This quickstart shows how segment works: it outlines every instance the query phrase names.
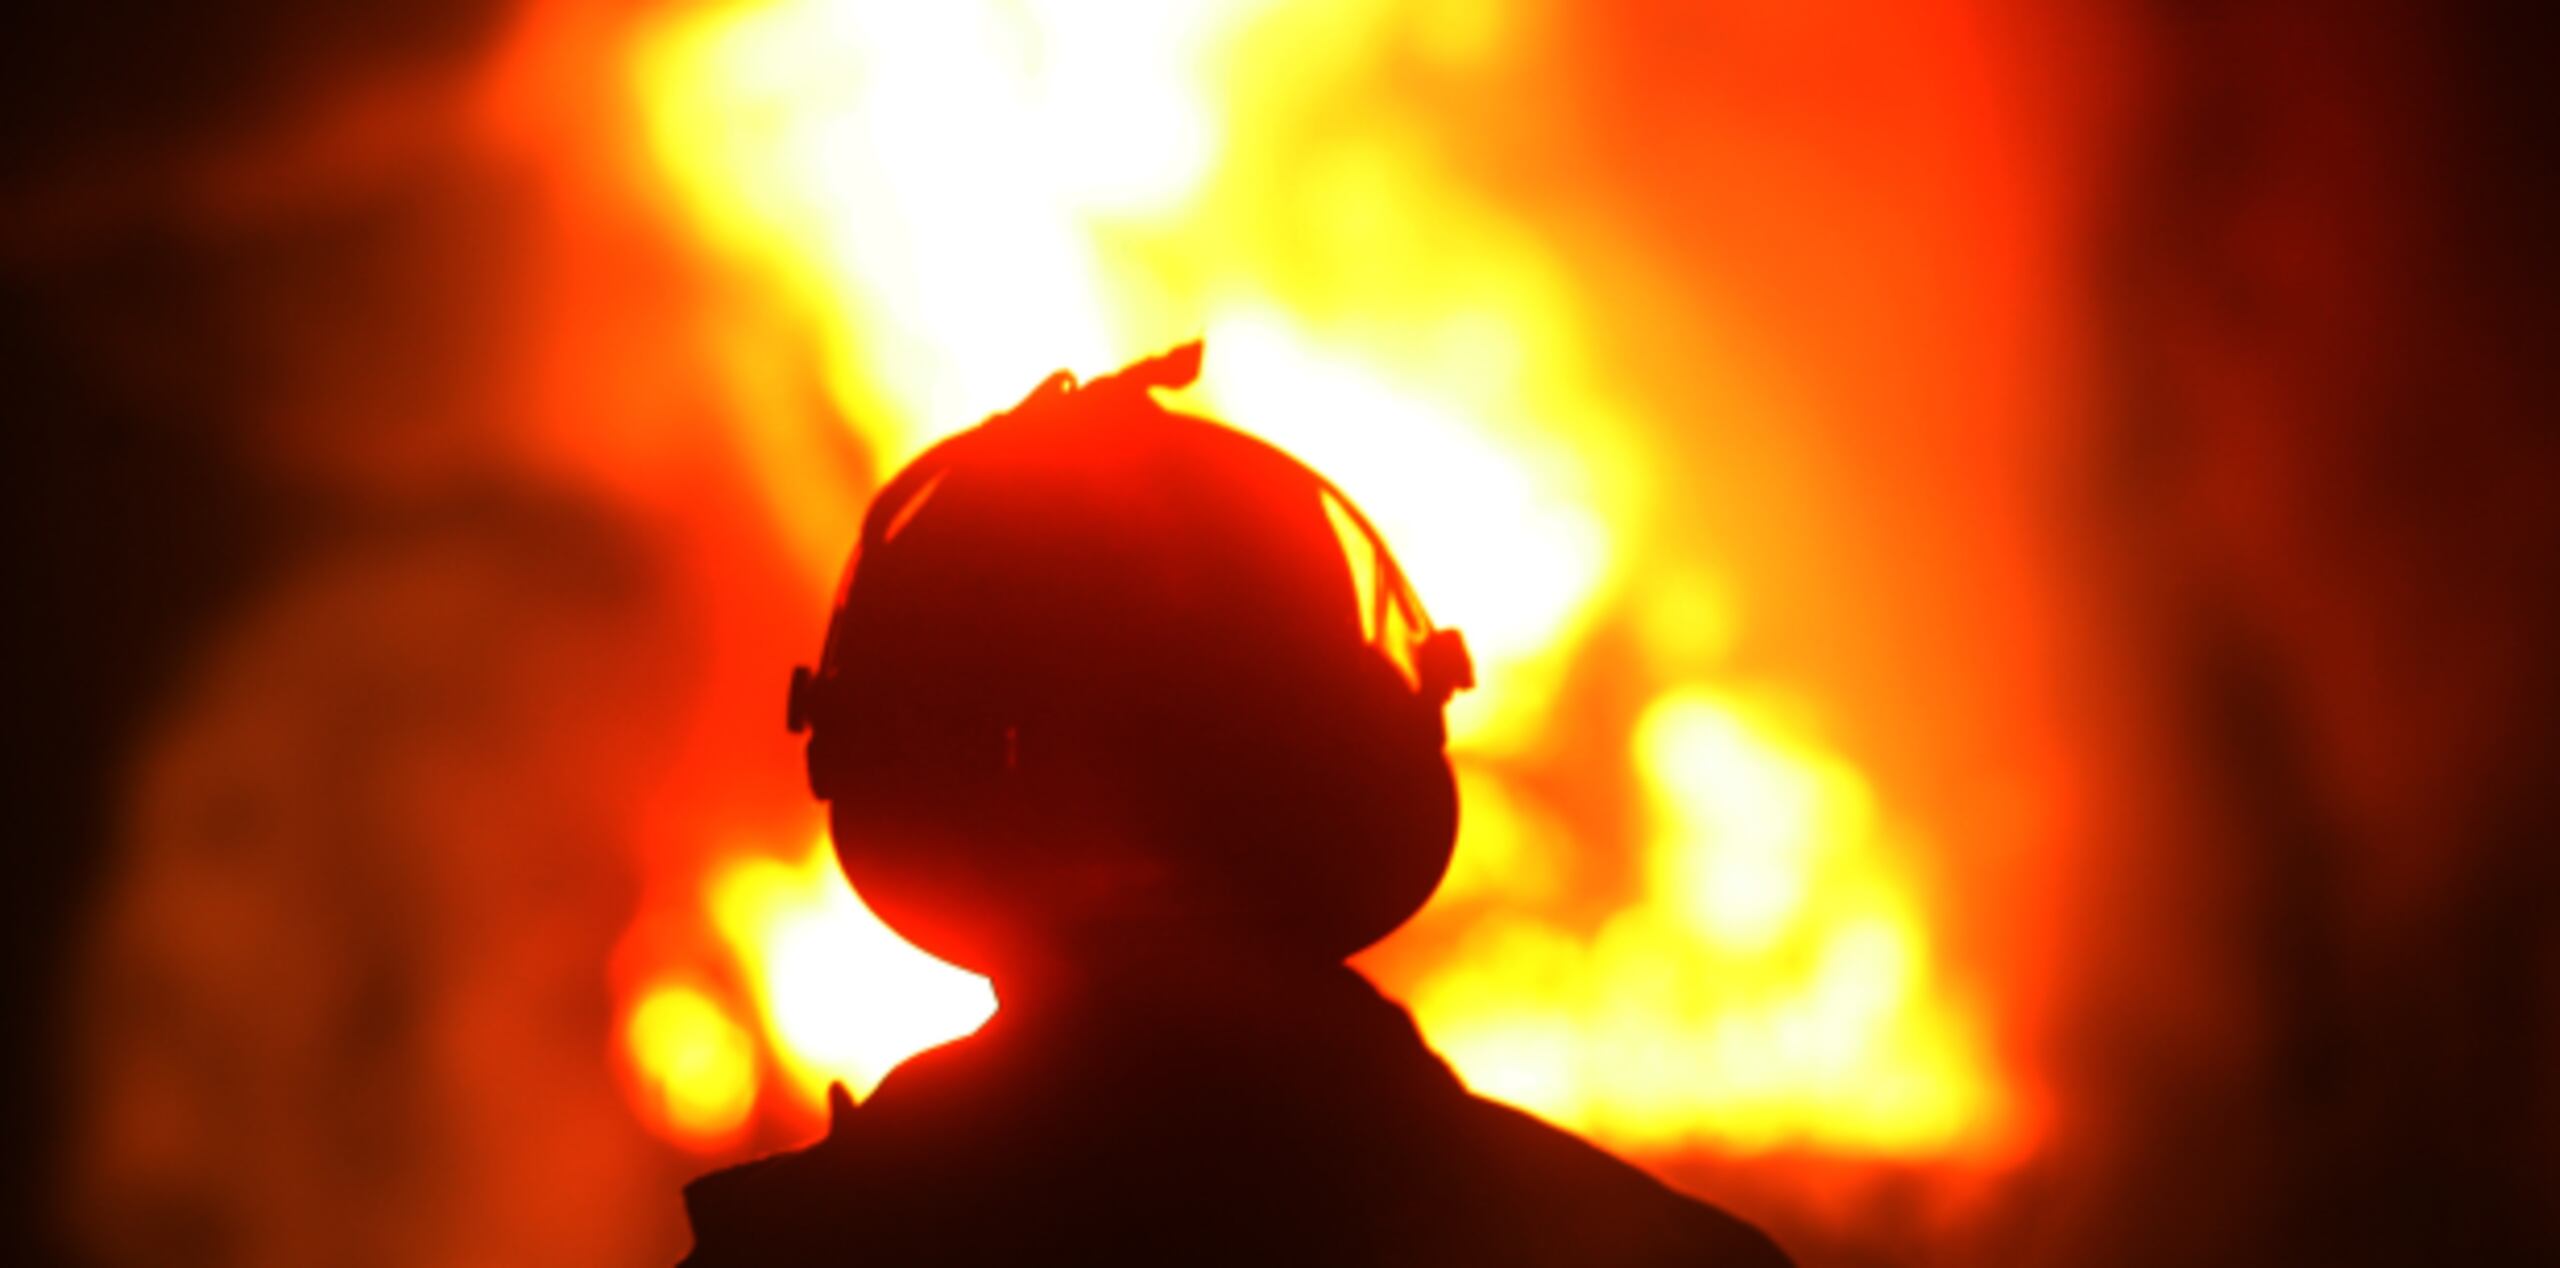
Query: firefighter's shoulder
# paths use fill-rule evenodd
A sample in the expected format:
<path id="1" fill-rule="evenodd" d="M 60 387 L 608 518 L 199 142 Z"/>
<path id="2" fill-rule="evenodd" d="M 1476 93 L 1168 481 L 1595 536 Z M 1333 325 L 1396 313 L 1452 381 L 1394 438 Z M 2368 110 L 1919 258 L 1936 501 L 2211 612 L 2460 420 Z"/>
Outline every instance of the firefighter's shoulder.
<path id="1" fill-rule="evenodd" d="M 809 1146 L 748 1161 L 699 1177 L 684 1188 L 684 1203 L 695 1241 L 682 1268 L 721 1268 L 725 1265 L 787 1263 L 818 1257 L 819 1243 L 830 1240 L 847 1194 L 844 1169 L 861 1144 L 861 1116 L 841 1083 L 829 1087 L 829 1127 L 826 1136 Z"/>
<path id="2" fill-rule="evenodd" d="M 1759 1228 L 1719 1207 L 1674 1190 L 1651 1175 L 1584 1140 L 1515 1108 L 1472 1096 L 1467 1137 L 1474 1157 L 1493 1172 L 1513 1217 L 1511 1235 L 1523 1243 L 1553 1249 L 1552 1261 L 1707 1268 L 1792 1268 L 1792 1260 Z"/>

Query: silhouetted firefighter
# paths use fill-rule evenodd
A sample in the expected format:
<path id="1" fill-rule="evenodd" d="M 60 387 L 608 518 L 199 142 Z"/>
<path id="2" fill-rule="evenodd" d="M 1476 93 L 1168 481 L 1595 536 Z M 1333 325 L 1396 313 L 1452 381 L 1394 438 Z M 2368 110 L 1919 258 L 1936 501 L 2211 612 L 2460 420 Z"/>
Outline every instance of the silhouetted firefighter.
<path id="1" fill-rule="evenodd" d="M 993 978 L 1001 1008 L 982 1032 L 906 1062 L 858 1109 L 837 1089 L 829 1134 L 811 1148 L 704 1177 L 687 1190 L 697 1265 L 1075 1263 L 1785 1265 L 1786 1258 L 1758 1231 L 1525 1114 L 1470 1096 L 1403 1014 L 1342 963 L 1418 911 L 1446 870 L 1458 816 L 1442 707 L 1473 675 L 1457 632 L 1434 629 L 1381 539 L 1337 488 L 1280 451 L 1214 423 L 1166 411 L 1149 394 L 1197 376 L 1196 343 L 1083 386 L 1055 375 L 1019 406 L 927 451 L 874 499 L 817 670 L 795 674 L 790 707 L 846 873 L 875 912 L 914 943 Z"/>

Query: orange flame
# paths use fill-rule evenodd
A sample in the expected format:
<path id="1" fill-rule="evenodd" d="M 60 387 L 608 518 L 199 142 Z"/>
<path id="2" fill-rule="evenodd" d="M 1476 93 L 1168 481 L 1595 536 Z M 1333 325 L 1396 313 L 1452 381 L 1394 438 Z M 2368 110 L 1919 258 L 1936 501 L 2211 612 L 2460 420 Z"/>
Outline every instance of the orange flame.
<path id="1" fill-rule="evenodd" d="M 667 18 L 637 43 L 632 64 L 643 121 L 680 204 L 712 243 L 821 334 L 833 399 L 885 465 L 1009 402 L 1061 362 L 1084 371 L 1206 331 L 1208 408 L 1325 469 L 1368 507 L 1441 617 L 1468 630 L 1487 683 L 1452 713 L 1468 809 L 1458 862 L 1439 905 L 1470 923 L 1399 983 L 1426 1031 L 1474 1087 L 1632 1148 L 1816 1146 L 1879 1156 L 1940 1155 L 2001 1142 L 2012 1118 L 1971 1016 L 1942 983 L 1916 891 L 1894 868 L 1912 841 L 1851 764 L 1767 703 L 1695 681 L 1661 681 L 1626 750 L 1652 822 L 1635 894 L 1599 923 L 1575 915 L 1574 841 L 1518 775 L 1557 709 L 1560 679 L 1643 544 L 1649 514 L 1636 431 L 1584 363 L 1577 299 L 1561 266 L 1388 121 L 1343 138 L 1307 122 L 1322 86 L 1387 42 L 1457 66 L 1500 55 L 1511 37 L 1492 5 L 1204 3 L 775 0 Z M 864 1092 L 901 1057 L 978 1025 L 993 1006 L 984 983 L 900 944 L 843 886 L 822 843 L 796 863 L 741 851 L 704 885 L 701 913 L 753 992 L 760 1046 L 807 1107 L 836 1079 Z M 671 964 L 632 993 L 625 1031 L 649 1121 L 672 1140 L 721 1149 L 759 1101 L 727 1011 Z M 1639 617 L 1714 642 L 1738 621 L 1730 596 L 1691 586 L 1656 588 Z M 809 540 L 809 585 L 822 589 L 843 542 Z"/>

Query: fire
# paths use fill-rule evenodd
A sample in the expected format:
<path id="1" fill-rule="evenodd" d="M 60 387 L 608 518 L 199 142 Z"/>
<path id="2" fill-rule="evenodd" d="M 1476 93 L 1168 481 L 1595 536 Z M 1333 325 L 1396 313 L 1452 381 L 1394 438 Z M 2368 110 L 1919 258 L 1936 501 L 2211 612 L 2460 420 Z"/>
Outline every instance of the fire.
<path id="1" fill-rule="evenodd" d="M 1391 126 L 1341 138 L 1306 125 L 1308 94 L 1389 38 L 1455 64 L 1498 56 L 1510 35 L 1479 6 L 1149 4 L 777 0 L 661 18 L 633 46 L 633 86 L 653 153 L 691 224 L 823 341 L 828 390 L 884 468 L 1010 401 L 1061 364 L 1089 373 L 1197 333 L 1209 340 L 1203 409 L 1279 443 L 1333 476 L 1372 513 L 1441 617 L 1467 630 L 1487 683 L 1451 719 L 1468 807 L 1457 866 L 1431 919 L 1455 934 L 1393 985 L 1471 1085 L 1631 1148 L 1809 1146 L 1870 1155 L 1942 1155 L 2002 1139 L 2009 1113 L 1973 1016 L 1942 981 L 1917 888 L 1896 870 L 1913 839 L 1849 760 L 1769 702 L 1675 670 L 1657 682 L 1619 757 L 1543 757 L 1536 743 L 1570 702 L 1558 687 L 1603 615 L 1636 608 L 1697 663 L 1741 622 L 1738 599 L 1703 583 L 1620 586 L 1637 569 L 1695 574 L 1698 562 L 1658 555 L 1639 430 L 1586 366 L 1582 317 L 1565 269 Z M 700 919 L 753 1003 L 756 1045 L 808 1110 L 835 1080 L 863 1094 L 903 1056 L 979 1025 L 994 1006 L 985 983 L 899 943 L 844 886 L 823 842 L 790 861 L 749 849 L 726 855 L 700 890 Z M 625 1031 L 649 1120 L 678 1142 L 723 1149 L 762 1100 L 729 1005 L 689 986 L 703 966 L 671 963 L 632 992 Z M 1524 776 L 1635 780 L 1648 812 L 1630 892 L 1595 923 L 1575 831 Z M 812 548 L 807 583 L 816 593 L 837 561 Z"/>
<path id="2" fill-rule="evenodd" d="M 742 963 L 750 965 L 760 1014 L 780 1064 L 805 1105 L 816 1106 L 830 1083 L 843 1082 L 854 1095 L 866 1095 L 894 1065 L 925 1047 L 972 1032 L 993 1012 L 994 998 L 985 980 L 934 958 L 900 939 L 872 916 L 843 882 L 829 844 L 820 839 L 795 863 L 748 854 L 731 861 L 708 887 L 708 904 L 715 926 Z"/>
<path id="3" fill-rule="evenodd" d="M 653 1127 L 680 1140 L 724 1146 L 738 1135 L 754 1108 L 757 1090 L 752 1039 L 717 1000 L 698 987 L 668 983 L 652 987 L 633 1002 L 623 1026 L 625 1049 Z"/>
<path id="4" fill-rule="evenodd" d="M 1636 731 L 1634 758 L 1656 811 L 1657 831 L 1646 852 L 1645 891 L 1585 940 L 1531 912 L 1491 920 L 1415 994 L 1417 1017 L 1476 1089 L 1638 1148 L 1706 1144 L 1757 1151 L 1797 1140 L 1851 1152 L 1899 1155 L 1943 1152 L 1989 1129 L 1998 1101 L 1956 1012 L 1931 997 L 1927 938 L 1917 912 L 1883 865 L 1876 806 L 1856 772 L 1838 757 L 1788 735 L 1780 719 L 1695 688 L 1658 699 Z"/>
<path id="5" fill-rule="evenodd" d="M 635 70 L 652 137 L 710 234 L 797 291 L 836 349 L 833 386 L 893 462 L 1016 396 L 1062 363 L 1098 368 L 1112 361 L 1111 274 L 1095 229 L 1113 215 L 1175 205 L 1196 186 L 1216 140 L 1203 130 L 1215 114 L 1192 74 L 1209 11 L 1198 6 L 1132 6 L 1115 19 L 1074 4 L 903 4 L 789 0 L 679 20 L 641 45 Z"/>

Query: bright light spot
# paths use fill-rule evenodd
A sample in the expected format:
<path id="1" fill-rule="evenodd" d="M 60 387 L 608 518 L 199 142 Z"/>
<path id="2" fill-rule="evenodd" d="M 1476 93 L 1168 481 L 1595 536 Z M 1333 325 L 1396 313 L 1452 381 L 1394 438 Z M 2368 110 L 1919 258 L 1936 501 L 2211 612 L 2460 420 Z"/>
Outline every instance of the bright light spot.
<path id="1" fill-rule="evenodd" d="M 636 57 L 639 96 L 655 151 L 708 230 L 804 301 L 827 333 L 840 401 L 895 461 L 1015 400 L 1053 369 L 1108 370 L 1119 352 L 1101 236 L 1119 219 L 1181 204 L 1205 177 L 1218 140 L 1201 77 L 1205 47 L 1238 18 L 1233 6 L 1157 3 L 1099 6 L 1061 2 L 783 0 L 754 8 L 718 7 L 660 27 Z"/>
<path id="2" fill-rule="evenodd" d="M 1826 848 L 1866 833 L 1871 813 L 1863 787 L 1851 770 L 1829 758 L 1785 744 L 1732 709 L 1700 692 L 1664 696 L 1646 713 L 1638 728 L 1635 754 L 1662 821 L 1652 856 L 1655 892 L 1675 895 L 1696 929 L 1737 949 L 1767 948 L 1799 913 Z"/>
<path id="3" fill-rule="evenodd" d="M 704 1148 L 717 1148 L 731 1141 L 745 1124 L 755 1104 L 757 1081 L 751 1038 L 712 997 L 690 987 L 670 985 L 648 991 L 630 1010 L 623 1030 L 626 1055 L 661 1123 L 675 1139 Z"/>
<path id="4" fill-rule="evenodd" d="M 831 850 L 822 838 L 796 865 L 756 856 L 736 862 L 714 879 L 708 892 L 714 924 L 747 968 L 777 1057 L 806 1105 L 819 1105 L 829 1082 L 843 1081 L 857 1097 L 866 1096 L 896 1064 L 919 1050 L 968 1034 L 993 1014 L 994 998 L 985 980 L 928 955 L 897 937 L 859 902 L 839 872 Z"/>

